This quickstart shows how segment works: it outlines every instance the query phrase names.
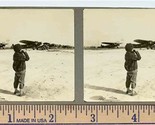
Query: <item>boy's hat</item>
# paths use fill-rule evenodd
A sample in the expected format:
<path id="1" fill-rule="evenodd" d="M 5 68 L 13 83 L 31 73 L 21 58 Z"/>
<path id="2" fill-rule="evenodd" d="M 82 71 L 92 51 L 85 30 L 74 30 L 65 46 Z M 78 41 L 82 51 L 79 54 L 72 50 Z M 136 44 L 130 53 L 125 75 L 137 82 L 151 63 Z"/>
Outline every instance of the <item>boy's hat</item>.
<path id="1" fill-rule="evenodd" d="M 20 51 L 22 48 L 20 44 L 15 44 L 13 47 L 14 51 L 16 52 L 20 52 Z"/>
<path id="2" fill-rule="evenodd" d="M 125 50 L 128 51 L 132 51 L 133 47 L 134 49 L 133 44 L 129 43 L 127 43 L 125 47 Z"/>

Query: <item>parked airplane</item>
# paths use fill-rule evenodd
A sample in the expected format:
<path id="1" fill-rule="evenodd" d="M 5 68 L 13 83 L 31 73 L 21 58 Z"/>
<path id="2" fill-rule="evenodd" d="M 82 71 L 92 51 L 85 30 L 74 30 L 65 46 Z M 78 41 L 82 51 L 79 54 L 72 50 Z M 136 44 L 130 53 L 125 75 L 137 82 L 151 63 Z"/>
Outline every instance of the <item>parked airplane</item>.
<path id="1" fill-rule="evenodd" d="M 148 40 L 137 39 L 133 41 L 139 44 L 133 44 L 134 48 L 144 48 L 151 49 L 155 49 L 155 41 L 149 40 Z"/>
<path id="2" fill-rule="evenodd" d="M 115 42 L 116 43 L 108 42 L 102 42 L 101 45 L 102 48 L 118 48 L 119 47 L 121 43 Z"/>
<path id="3" fill-rule="evenodd" d="M 34 49 L 41 50 L 47 50 L 56 48 L 56 49 L 60 48 L 58 49 L 65 48 L 63 49 L 72 48 L 74 47 L 67 45 L 55 44 L 53 44 L 46 42 L 31 41 L 29 40 L 20 40 L 22 41 L 18 41 L 21 43 L 23 44 L 21 44 L 22 48 L 32 48 L 34 51 Z"/>
<path id="4" fill-rule="evenodd" d="M 34 49 L 38 49 L 38 48 L 42 43 L 43 42 L 34 41 L 26 40 L 22 40 L 18 42 L 25 44 L 21 46 L 24 48 L 32 48 L 34 51 Z"/>
<path id="5" fill-rule="evenodd" d="M 0 49 L 4 49 L 4 47 L 8 44 L 6 43 L 0 43 Z"/>

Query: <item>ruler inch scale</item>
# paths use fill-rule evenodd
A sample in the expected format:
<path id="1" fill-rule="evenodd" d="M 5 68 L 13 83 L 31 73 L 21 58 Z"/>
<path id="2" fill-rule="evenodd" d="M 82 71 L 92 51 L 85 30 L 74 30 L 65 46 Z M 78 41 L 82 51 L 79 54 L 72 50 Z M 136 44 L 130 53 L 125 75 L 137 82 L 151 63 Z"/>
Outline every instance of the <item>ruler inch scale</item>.
<path id="1" fill-rule="evenodd" d="M 39 105 L 18 104 L 14 105 L 10 104 L 4 105 L 6 104 L 0 104 L 0 124 L 71 124 L 75 123 L 88 124 L 96 123 L 101 124 L 99 123 L 106 124 L 155 124 L 155 105 L 151 104 L 144 105 L 134 104 L 135 105 L 127 104 L 94 104 L 57 104 L 59 105 L 53 104 L 37 104 Z"/>

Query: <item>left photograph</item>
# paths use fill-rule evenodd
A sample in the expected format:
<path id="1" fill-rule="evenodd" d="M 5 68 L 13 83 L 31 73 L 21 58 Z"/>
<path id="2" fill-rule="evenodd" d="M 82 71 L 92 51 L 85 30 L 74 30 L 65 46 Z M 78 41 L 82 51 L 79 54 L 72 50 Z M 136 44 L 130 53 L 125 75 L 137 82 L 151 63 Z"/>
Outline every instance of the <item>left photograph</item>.
<path id="1" fill-rule="evenodd" d="M 74 101 L 74 11 L 71 9 L 43 9 L 11 8 L 1 8 L 0 11 L 0 62 L 1 66 L 0 71 L 0 101 Z"/>

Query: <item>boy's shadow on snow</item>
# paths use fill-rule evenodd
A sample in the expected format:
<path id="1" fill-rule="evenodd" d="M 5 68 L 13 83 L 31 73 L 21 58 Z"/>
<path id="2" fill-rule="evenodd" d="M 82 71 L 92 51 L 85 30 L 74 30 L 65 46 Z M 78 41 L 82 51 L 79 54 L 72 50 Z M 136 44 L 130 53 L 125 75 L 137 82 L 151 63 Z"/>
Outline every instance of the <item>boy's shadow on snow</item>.
<path id="1" fill-rule="evenodd" d="M 115 93 L 120 94 L 126 94 L 124 91 L 116 89 L 104 87 L 101 87 L 87 84 L 86 83 L 85 88 L 86 88 L 98 90 L 101 90 Z"/>
<path id="2" fill-rule="evenodd" d="M 13 95 L 13 92 L 6 90 L 0 89 L 0 93 L 6 94 Z"/>

